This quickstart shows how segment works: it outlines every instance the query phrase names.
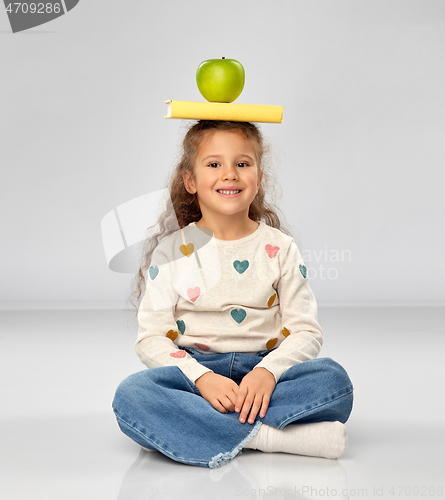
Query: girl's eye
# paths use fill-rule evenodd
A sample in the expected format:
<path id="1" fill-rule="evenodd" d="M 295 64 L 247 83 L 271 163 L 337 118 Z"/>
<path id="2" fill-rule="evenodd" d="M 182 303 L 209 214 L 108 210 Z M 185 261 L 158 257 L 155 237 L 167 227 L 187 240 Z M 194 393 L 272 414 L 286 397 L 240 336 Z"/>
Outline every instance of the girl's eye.
<path id="1" fill-rule="evenodd" d="M 214 168 L 221 166 L 220 163 L 216 162 L 212 162 L 208 164 L 209 167 Z M 238 167 L 245 167 L 249 165 L 247 162 L 239 162 L 235 165 Z"/>

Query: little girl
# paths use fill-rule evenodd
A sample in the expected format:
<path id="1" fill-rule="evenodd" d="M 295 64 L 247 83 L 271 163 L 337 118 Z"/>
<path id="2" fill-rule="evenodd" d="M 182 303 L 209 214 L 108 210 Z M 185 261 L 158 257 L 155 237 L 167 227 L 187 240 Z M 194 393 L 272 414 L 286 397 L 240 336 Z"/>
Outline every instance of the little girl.
<path id="1" fill-rule="evenodd" d="M 169 188 L 174 214 L 164 212 L 159 220 L 160 232 L 151 239 L 152 250 L 147 250 L 138 274 L 139 299 L 145 289 L 138 313 L 139 329 L 135 352 L 148 368 L 130 376 L 119 385 L 113 403 L 113 408 L 122 431 L 145 449 L 157 450 L 179 463 L 215 468 L 225 464 L 244 448 L 336 459 L 346 450 L 345 424 L 352 410 L 353 388 L 345 369 L 329 358 L 316 359 L 322 344 L 322 333 L 317 321 L 317 305 L 307 279 L 307 270 L 294 239 L 282 226 L 274 206 L 265 201 L 267 173 L 263 164 L 265 150 L 261 133 L 255 124 L 243 122 L 199 121 L 190 128 L 184 138 L 182 158 L 173 174 Z M 173 220 L 181 230 L 167 230 Z"/>

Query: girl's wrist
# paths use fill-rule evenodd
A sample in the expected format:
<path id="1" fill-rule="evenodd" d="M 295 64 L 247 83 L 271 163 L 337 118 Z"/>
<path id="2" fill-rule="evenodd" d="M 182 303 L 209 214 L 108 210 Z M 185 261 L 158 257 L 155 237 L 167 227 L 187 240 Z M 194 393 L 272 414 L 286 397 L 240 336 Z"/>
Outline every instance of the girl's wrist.
<path id="1" fill-rule="evenodd" d="M 213 372 L 211 371 L 207 371 L 209 372 L 206 372 L 195 380 L 195 382 L 194 382 L 197 387 L 199 382 L 200 383 L 205 376 L 209 374 L 213 374 Z"/>

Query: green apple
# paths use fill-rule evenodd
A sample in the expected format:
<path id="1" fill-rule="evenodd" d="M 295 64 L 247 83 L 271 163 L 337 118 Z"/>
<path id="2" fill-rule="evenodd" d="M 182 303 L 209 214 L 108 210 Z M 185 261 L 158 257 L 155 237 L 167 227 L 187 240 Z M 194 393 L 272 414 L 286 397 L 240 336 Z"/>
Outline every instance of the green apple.
<path id="1" fill-rule="evenodd" d="M 243 90 L 245 79 L 245 74 L 243 66 L 237 60 L 231 59 L 223 59 L 212 59 L 204 61 L 199 65 L 196 75 L 196 79 L 199 90 L 203 97 L 208 101 L 213 102 L 230 103 L 237 99 Z"/>

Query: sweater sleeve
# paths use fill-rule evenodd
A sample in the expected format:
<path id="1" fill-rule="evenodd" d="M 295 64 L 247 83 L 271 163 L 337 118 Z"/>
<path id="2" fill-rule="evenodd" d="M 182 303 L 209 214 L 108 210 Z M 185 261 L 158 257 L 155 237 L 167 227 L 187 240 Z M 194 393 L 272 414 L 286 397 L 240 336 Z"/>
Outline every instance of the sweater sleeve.
<path id="1" fill-rule="evenodd" d="M 142 362 L 149 368 L 175 365 L 179 367 L 182 371 L 193 383 L 202 375 L 210 370 L 198 362 L 184 350 L 178 348 L 174 341 L 181 335 L 179 326 L 176 322 L 174 314 L 176 304 L 179 300 L 179 296 L 173 286 L 172 281 L 174 274 L 171 265 L 166 258 L 157 252 L 156 258 L 152 258 L 152 262 L 165 262 L 161 265 L 149 267 L 146 279 L 146 290 L 138 310 L 138 320 L 139 326 L 137 339 L 135 345 L 136 352 Z"/>
<path id="2" fill-rule="evenodd" d="M 316 300 L 307 280 L 307 269 L 304 264 L 302 257 L 294 240 L 292 240 L 286 255 L 280 260 L 281 276 L 277 285 L 277 292 L 280 303 L 280 312 L 282 319 L 282 334 L 285 338 L 277 348 L 273 350 L 255 367 L 264 367 L 273 374 L 277 382 L 285 371 L 294 365 L 317 357 L 322 345 L 322 331 L 317 321 L 317 307 Z"/>

